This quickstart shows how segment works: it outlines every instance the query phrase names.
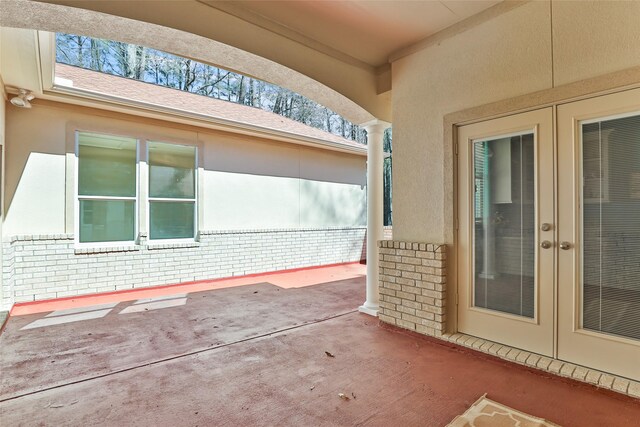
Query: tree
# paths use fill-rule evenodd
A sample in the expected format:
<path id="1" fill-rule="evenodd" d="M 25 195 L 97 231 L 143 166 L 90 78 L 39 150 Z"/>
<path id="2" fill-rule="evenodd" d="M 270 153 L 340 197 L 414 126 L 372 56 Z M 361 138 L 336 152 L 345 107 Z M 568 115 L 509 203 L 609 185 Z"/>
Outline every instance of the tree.
<path id="1" fill-rule="evenodd" d="M 56 58 L 58 62 L 129 78 L 157 84 L 206 96 L 261 108 L 337 135 L 364 143 L 364 133 L 360 128 L 332 111 L 299 94 L 271 84 L 189 59 L 180 57 L 153 49 L 111 40 L 106 40 L 61 33 L 56 36 L 57 53 Z"/>
<path id="2" fill-rule="evenodd" d="M 383 220 L 385 226 L 392 226 L 392 145 L 392 129 L 388 128 L 384 133 L 383 140 L 383 151 L 389 155 L 384 158 L 383 169 Z"/>

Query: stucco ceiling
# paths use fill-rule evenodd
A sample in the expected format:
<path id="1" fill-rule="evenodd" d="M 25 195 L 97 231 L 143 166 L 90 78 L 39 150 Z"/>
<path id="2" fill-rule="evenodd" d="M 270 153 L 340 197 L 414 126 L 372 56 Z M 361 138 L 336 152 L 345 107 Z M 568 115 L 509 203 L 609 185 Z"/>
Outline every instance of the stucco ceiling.
<path id="1" fill-rule="evenodd" d="M 405 47 L 413 44 L 441 30 L 480 12 L 500 2 L 499 0 L 454 1 L 410 0 L 377 1 L 367 0 L 246 0 L 222 1 L 200 0 L 205 4 L 228 13 L 244 20 L 317 48 L 318 43 L 331 50 L 336 50 L 371 66 L 377 67 L 386 63 L 391 54 Z"/>

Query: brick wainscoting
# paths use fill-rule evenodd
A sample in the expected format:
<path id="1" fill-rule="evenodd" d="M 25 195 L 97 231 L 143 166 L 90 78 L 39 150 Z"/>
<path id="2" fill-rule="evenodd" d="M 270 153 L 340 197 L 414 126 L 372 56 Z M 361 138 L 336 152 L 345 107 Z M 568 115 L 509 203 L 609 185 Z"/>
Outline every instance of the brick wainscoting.
<path id="1" fill-rule="evenodd" d="M 148 242 L 142 235 L 137 245 L 125 247 L 106 247 L 76 248 L 73 234 L 17 236 L 4 243 L 3 260 L 2 307 L 8 308 L 14 303 L 144 287 L 276 271 L 281 270 L 360 261 L 365 257 L 365 240 L 366 228 L 361 227 L 310 229 L 221 231 L 201 231 L 196 242 L 171 244 Z"/>
<path id="2" fill-rule="evenodd" d="M 446 269 L 446 246 L 421 243 L 411 243 L 388 240 L 378 242 L 380 257 L 380 274 L 379 278 L 380 300 L 380 306 L 379 317 L 382 321 L 424 334 L 434 336 L 441 336 L 445 331 Z"/>

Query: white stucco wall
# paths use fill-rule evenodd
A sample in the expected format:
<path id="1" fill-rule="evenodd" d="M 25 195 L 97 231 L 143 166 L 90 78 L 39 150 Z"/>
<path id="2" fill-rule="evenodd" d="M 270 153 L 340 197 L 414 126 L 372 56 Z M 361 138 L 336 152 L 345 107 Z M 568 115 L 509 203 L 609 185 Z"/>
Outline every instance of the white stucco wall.
<path id="1" fill-rule="evenodd" d="M 5 117 L 6 105 L 4 97 L 4 86 L 0 90 L 0 144 L 4 146 L 5 127 Z M 4 296 L 8 294 L 11 291 L 3 279 L 3 274 L 0 272 L 0 301 L 4 301 Z M 3 157 L 0 161 L 0 182 L 4 183 L 4 154 Z M 0 245 L 0 270 L 3 270 L 3 245 Z M 4 185 L 0 185 L 0 199 L 4 199 L 4 195 L 2 193 L 4 190 Z M 0 236 L 2 233 L 2 219 L 1 205 L 0 208 Z M 0 75 L 0 77 L 0 83 L 2 80 Z M 3 148 L 3 155 L 4 153 L 4 147 Z"/>
<path id="2" fill-rule="evenodd" d="M 53 109 L 35 107 L 30 110 L 9 106 L 7 110 L 6 154 L 9 159 L 5 173 L 5 218 L 3 233 L 13 232 L 35 234 L 62 233 L 65 227 L 65 121 L 60 111 Z M 36 118 L 35 122 L 30 120 Z"/>
<path id="3" fill-rule="evenodd" d="M 394 240 L 453 243 L 454 194 L 453 181 L 453 149 L 444 142 L 444 116 L 453 112 L 538 91 L 640 65 L 640 2 L 595 2 L 533 1 L 511 9 L 489 20 L 459 31 L 444 32 L 421 50 L 393 62 L 394 185 Z"/>
<path id="4" fill-rule="evenodd" d="M 70 188 L 67 184 L 65 153 L 73 152 L 73 144 L 69 144 L 75 129 L 126 135 L 144 139 L 200 144 L 201 204 L 200 230 L 272 229 L 341 226 L 362 226 L 366 224 L 365 195 L 366 157 L 326 151 L 295 145 L 149 120 L 61 104 L 36 102 L 31 110 L 10 107 L 7 112 L 7 125 L 6 216 L 3 235 L 48 234 L 74 233 L 69 218 L 74 213 L 68 206 Z"/>

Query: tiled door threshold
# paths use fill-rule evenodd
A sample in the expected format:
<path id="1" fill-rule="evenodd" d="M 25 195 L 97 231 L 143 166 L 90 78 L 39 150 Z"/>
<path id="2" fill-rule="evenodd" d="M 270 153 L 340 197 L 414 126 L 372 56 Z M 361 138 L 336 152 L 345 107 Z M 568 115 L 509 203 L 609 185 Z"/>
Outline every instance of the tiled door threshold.
<path id="1" fill-rule="evenodd" d="M 556 359 L 551 358 L 497 343 L 480 338 L 460 333 L 450 334 L 446 333 L 436 338 L 478 351 L 529 367 L 537 369 L 556 375 L 587 383 L 632 397 L 640 399 L 640 382 Z"/>

